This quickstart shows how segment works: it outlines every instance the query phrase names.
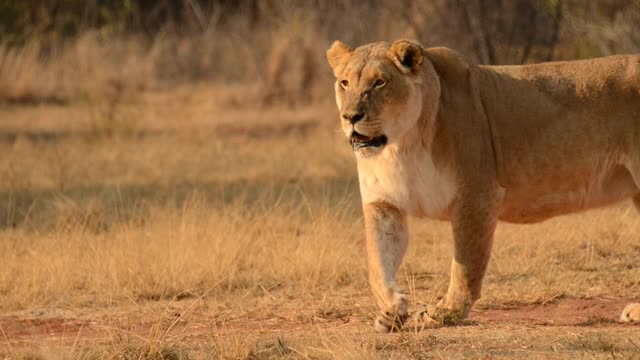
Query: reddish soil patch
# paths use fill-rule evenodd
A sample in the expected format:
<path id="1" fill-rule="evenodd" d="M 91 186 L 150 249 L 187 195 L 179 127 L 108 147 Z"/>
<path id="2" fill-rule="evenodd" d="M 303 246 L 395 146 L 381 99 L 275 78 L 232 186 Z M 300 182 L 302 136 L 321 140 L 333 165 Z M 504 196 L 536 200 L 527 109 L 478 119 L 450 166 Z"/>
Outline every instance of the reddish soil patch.
<path id="1" fill-rule="evenodd" d="M 95 337 L 99 336 L 100 331 L 94 327 L 95 322 L 82 321 L 74 319 L 52 318 L 43 318 L 23 319 L 13 316 L 7 317 L 0 317 L 0 349 L 5 343 L 18 344 L 44 340 L 61 340 L 65 343 L 72 343 L 75 339 L 80 338 Z"/>
<path id="2" fill-rule="evenodd" d="M 541 304 L 517 304 L 510 306 L 504 306 L 499 309 L 475 309 L 471 312 L 470 320 L 486 323 L 505 322 L 520 324 L 584 326 L 615 323 L 624 307 L 632 300 L 588 299 L 574 299 L 564 298 Z"/>

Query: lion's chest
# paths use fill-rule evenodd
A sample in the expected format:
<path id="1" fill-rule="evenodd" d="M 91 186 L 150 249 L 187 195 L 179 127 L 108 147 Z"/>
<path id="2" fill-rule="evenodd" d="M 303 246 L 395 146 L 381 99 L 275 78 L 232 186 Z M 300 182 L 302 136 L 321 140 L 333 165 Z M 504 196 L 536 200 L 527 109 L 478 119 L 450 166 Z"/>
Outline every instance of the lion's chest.
<path id="1" fill-rule="evenodd" d="M 436 167 L 430 154 L 426 152 L 415 155 L 400 155 L 384 152 L 375 158 L 358 159 L 358 169 L 361 195 L 364 203 L 383 201 L 396 206 L 413 216 L 435 218 L 445 218 L 449 207 L 455 196 L 455 185 L 452 176 Z"/>

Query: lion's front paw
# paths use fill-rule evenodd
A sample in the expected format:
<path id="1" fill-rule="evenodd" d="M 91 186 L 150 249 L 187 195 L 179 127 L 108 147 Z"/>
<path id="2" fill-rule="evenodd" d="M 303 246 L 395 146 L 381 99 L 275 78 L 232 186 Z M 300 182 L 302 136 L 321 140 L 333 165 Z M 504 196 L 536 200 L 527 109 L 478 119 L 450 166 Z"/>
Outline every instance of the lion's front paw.
<path id="1" fill-rule="evenodd" d="M 457 310 L 431 305 L 422 305 L 417 310 L 415 316 L 416 322 L 424 324 L 442 326 L 455 325 L 466 319 L 466 314 L 465 310 Z"/>
<path id="2" fill-rule="evenodd" d="M 404 312 L 403 313 L 386 311 L 377 317 L 374 323 L 375 330 L 379 332 L 384 333 L 399 331 L 402 327 L 406 321 L 408 317 L 408 313 Z"/>

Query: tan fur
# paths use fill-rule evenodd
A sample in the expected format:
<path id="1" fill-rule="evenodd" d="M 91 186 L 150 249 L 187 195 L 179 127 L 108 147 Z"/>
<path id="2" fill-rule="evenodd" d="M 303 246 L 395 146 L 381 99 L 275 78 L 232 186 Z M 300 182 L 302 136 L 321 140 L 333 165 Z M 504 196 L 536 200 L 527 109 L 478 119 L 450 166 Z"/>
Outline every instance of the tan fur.
<path id="1" fill-rule="evenodd" d="M 640 303 L 631 303 L 626 306 L 622 312 L 620 316 L 620 322 L 626 322 L 624 323 L 635 322 L 640 322 Z"/>
<path id="2" fill-rule="evenodd" d="M 385 146 L 360 148 L 355 151 L 367 232 L 370 280 L 382 312 L 376 321 L 377 329 L 388 331 L 401 325 L 407 314 L 407 299 L 394 280 L 407 245 L 406 215 L 451 220 L 454 237 L 454 252 L 449 290 L 438 309 L 457 313 L 463 319 L 480 296 L 482 281 L 489 259 L 494 229 L 498 220 L 520 223 L 538 222 L 554 216 L 606 205 L 631 197 L 640 204 L 640 56 L 617 56 L 589 60 L 518 66 L 478 66 L 469 63 L 454 51 L 444 48 L 424 49 L 415 42 L 401 40 L 394 43 L 373 43 L 354 49 L 336 41 L 326 55 L 336 77 L 336 100 L 342 117 L 341 124 L 347 138 L 354 130 L 370 139 L 385 135 L 388 140 Z M 352 124 L 347 115 L 364 113 L 362 120 Z"/>

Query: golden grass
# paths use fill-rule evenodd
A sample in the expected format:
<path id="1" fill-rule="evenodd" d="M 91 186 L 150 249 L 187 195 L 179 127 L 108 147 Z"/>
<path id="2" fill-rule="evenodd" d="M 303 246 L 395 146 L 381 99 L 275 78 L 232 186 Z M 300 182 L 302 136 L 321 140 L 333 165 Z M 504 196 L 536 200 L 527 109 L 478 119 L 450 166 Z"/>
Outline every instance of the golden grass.
<path id="1" fill-rule="evenodd" d="M 220 209 L 206 207 L 194 196 L 179 207 L 151 208 L 145 219 L 115 224 L 107 231 L 92 228 L 92 222 L 99 222 L 100 211 L 87 207 L 65 217 L 59 229 L 41 234 L 19 231 L 6 231 L 2 237 L 1 261 L 5 267 L 0 278 L 0 286 L 7 295 L 2 302 L 4 309 L 24 308 L 35 305 L 81 305 L 87 302 L 102 305 L 129 299 L 171 299 L 185 291 L 198 295 L 204 293 L 226 293 L 238 289 L 269 288 L 283 284 L 295 291 L 308 291 L 342 283 L 351 283 L 354 276 L 348 271 L 355 266 L 362 270 L 364 265 L 349 258 L 356 253 L 359 226 L 348 221 L 334 209 L 309 209 L 305 203 L 287 209 L 256 206 L 249 211 L 238 205 L 225 206 Z"/>
<path id="2" fill-rule="evenodd" d="M 43 42 L 33 41 L 23 47 L 12 47 L 0 43 L 0 98 L 11 102 L 24 103 L 34 103 L 45 102 L 62 103 L 79 99 L 101 101 L 111 98 L 124 87 L 140 90 L 152 84 L 155 72 L 154 64 L 149 52 L 145 50 L 142 44 L 134 39 L 124 39 L 105 41 L 98 32 L 87 32 L 72 42 L 67 43 Z"/>

